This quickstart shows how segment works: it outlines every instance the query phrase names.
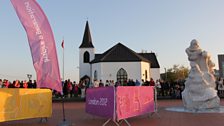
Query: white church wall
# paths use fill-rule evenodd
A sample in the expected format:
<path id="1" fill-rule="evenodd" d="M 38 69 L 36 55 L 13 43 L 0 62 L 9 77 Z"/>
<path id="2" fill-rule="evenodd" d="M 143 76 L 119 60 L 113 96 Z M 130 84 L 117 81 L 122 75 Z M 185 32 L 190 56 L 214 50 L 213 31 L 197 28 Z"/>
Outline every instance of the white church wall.
<path id="1" fill-rule="evenodd" d="M 146 81 L 146 80 L 149 81 L 150 77 L 151 77 L 151 72 L 150 72 L 150 63 L 147 62 L 141 62 L 141 80 L 140 81 L 141 81 L 142 79 L 145 81 Z M 145 71 L 147 71 L 145 72 Z M 147 73 L 146 72 L 147 72 Z M 147 76 L 147 77 L 146 77 Z"/>
<path id="2" fill-rule="evenodd" d="M 94 72 L 97 71 L 97 80 L 100 80 L 101 78 L 101 67 L 100 63 L 95 63 L 93 64 L 92 65 L 92 72 L 91 79 L 93 83 L 94 79 Z"/>
<path id="3" fill-rule="evenodd" d="M 79 68 L 79 78 L 80 78 L 86 75 L 89 76 L 90 76 L 90 65 L 87 63 L 80 65 Z"/>
<path id="4" fill-rule="evenodd" d="M 116 83 L 117 79 L 117 76 L 116 76 L 119 69 L 122 68 L 128 73 L 128 79 L 132 79 L 135 81 L 137 78 L 140 82 L 143 78 L 145 81 L 145 70 L 147 70 L 147 79 L 149 82 L 150 78 L 153 78 L 155 82 L 155 80 L 160 79 L 160 69 L 158 68 L 151 68 L 150 70 L 150 64 L 146 62 L 104 62 L 100 63 L 95 63 L 91 65 L 92 69 L 92 75 L 90 76 L 93 83 L 94 76 L 94 72 L 97 71 L 97 81 L 102 80 L 105 84 L 106 80 L 114 80 Z M 87 67 L 89 66 L 85 66 L 85 70 Z M 83 72 L 85 76 L 87 74 Z"/>
<path id="5" fill-rule="evenodd" d="M 111 63 L 106 62 L 100 63 L 99 63 L 92 65 L 92 68 L 99 71 L 98 73 L 98 77 L 99 81 L 101 79 L 105 84 L 106 80 L 114 80 L 115 83 L 117 80 L 117 76 L 116 76 L 118 71 L 122 68 L 128 73 L 128 79 L 130 79 L 137 80 L 135 79 L 141 80 L 141 63 L 139 62 L 113 62 Z M 94 72 L 93 70 L 92 74 Z"/>
<path id="6" fill-rule="evenodd" d="M 90 64 L 89 63 L 85 63 L 84 64 L 83 59 L 84 61 L 83 56 L 86 51 L 88 51 L 90 55 L 90 61 L 94 59 L 95 57 L 95 49 L 93 48 L 80 48 L 79 51 L 79 78 L 84 77 L 82 76 L 86 75 L 90 76 L 91 72 L 90 74 Z"/>
<path id="7" fill-rule="evenodd" d="M 153 76 L 151 76 L 153 79 L 155 81 L 160 79 L 160 68 L 151 68 L 151 75 Z"/>

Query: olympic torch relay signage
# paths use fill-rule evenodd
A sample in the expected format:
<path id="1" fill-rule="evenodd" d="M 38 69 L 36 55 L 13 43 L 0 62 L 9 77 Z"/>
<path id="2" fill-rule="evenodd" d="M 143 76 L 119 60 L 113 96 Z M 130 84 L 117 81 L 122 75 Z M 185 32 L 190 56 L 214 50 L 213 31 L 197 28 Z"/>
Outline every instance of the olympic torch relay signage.
<path id="1" fill-rule="evenodd" d="M 117 120 L 125 119 L 127 118 L 145 114 L 147 113 L 154 112 L 154 102 L 153 87 L 147 86 L 124 86 L 126 87 L 118 86 L 116 92 L 116 101 L 117 107 L 116 111 L 117 115 Z"/>
<path id="2" fill-rule="evenodd" d="M 115 90 L 114 87 L 101 87 L 99 88 L 89 88 L 87 89 L 86 98 L 86 111 L 87 113 L 102 117 L 109 118 L 114 118 L 115 115 L 114 114 L 115 108 L 114 95 Z"/>
<path id="3" fill-rule="evenodd" d="M 57 55 L 56 51 L 55 42 L 51 28 L 47 18 L 43 11 L 36 1 L 37 0 L 11 0 L 11 4 L 12 3 L 21 22 L 26 31 L 31 51 L 34 67 L 36 71 L 37 75 L 37 86 L 40 87 L 44 87 L 49 88 L 62 92 L 62 88 L 61 83 L 59 70 L 58 63 Z"/>

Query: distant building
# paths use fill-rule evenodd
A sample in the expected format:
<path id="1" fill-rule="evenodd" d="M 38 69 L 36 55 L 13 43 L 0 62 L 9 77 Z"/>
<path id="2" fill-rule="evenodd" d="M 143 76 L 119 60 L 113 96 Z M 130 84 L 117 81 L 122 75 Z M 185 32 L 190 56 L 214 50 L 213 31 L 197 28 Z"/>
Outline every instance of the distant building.
<path id="1" fill-rule="evenodd" d="M 219 75 L 220 77 L 224 77 L 224 54 L 219 54 L 218 57 L 219 71 Z"/>
<path id="2" fill-rule="evenodd" d="M 95 53 L 95 49 L 93 45 L 88 22 L 87 20 L 84 33 L 83 40 L 79 48 L 79 67 L 80 71 L 79 76 L 81 78 L 85 77 L 89 77 L 91 81 L 96 80 L 101 80 L 106 83 L 106 80 L 113 80 L 114 82 L 118 81 L 122 83 L 127 80 L 130 79 L 137 80 L 142 81 L 140 80 L 149 81 L 151 77 L 155 80 L 160 79 L 160 66 L 156 57 L 155 53 L 137 53 L 124 45 L 120 43 L 118 43 L 112 47 L 108 50 L 101 54 L 97 54 Z"/>

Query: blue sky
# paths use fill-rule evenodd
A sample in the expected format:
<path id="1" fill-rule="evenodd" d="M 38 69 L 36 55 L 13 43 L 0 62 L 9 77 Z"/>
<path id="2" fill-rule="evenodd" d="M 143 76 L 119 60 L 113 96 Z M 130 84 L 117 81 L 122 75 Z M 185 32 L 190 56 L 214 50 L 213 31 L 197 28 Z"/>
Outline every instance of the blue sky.
<path id="1" fill-rule="evenodd" d="M 120 42 L 136 52 L 140 52 L 144 50 L 156 52 L 161 68 L 161 73 L 166 68 L 170 68 L 175 64 L 189 66 L 185 49 L 189 46 L 191 39 L 197 39 L 200 43 L 201 48 L 211 53 L 213 61 L 215 62 L 217 69 L 217 55 L 224 53 L 224 0 L 166 0 L 91 0 L 37 0 L 47 16 L 53 30 L 56 43 L 60 68 L 62 68 L 62 52 L 61 43 L 64 36 L 65 43 L 65 79 L 69 78 L 78 82 L 79 64 L 79 46 L 82 41 L 85 24 L 88 18 L 94 46 L 96 49 L 96 53 L 102 53 L 116 44 Z M 21 79 L 19 80 L 27 79 L 26 74 L 32 74 L 34 80 L 36 75 L 33 65 L 27 38 L 25 31 L 20 22 L 9 0 L 0 0 L 0 40 L 1 44 L 0 49 L 0 78 L 6 78 L 10 80 Z"/>

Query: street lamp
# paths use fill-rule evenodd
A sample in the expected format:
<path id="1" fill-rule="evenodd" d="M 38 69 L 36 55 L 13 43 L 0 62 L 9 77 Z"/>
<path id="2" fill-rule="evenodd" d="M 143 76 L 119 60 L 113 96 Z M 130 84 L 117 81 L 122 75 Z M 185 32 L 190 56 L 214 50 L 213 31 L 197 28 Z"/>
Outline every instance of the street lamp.
<path id="1" fill-rule="evenodd" d="M 29 80 L 30 81 L 32 77 L 32 74 L 27 74 L 27 76 Z"/>

